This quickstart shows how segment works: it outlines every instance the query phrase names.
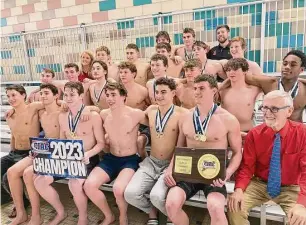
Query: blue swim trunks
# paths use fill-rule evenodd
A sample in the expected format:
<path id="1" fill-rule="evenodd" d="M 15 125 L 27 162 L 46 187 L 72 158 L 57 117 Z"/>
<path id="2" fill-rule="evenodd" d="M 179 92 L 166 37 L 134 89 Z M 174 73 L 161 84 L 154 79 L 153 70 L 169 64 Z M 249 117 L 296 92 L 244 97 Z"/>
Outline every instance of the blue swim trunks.
<path id="1" fill-rule="evenodd" d="M 135 171 L 139 168 L 139 164 L 141 160 L 141 158 L 137 155 L 136 154 L 128 156 L 122 157 L 118 157 L 110 153 L 106 153 L 103 157 L 103 158 L 97 166 L 98 166 L 102 169 L 109 175 L 110 179 L 110 181 L 113 181 L 123 169 L 128 168 L 132 169 Z"/>

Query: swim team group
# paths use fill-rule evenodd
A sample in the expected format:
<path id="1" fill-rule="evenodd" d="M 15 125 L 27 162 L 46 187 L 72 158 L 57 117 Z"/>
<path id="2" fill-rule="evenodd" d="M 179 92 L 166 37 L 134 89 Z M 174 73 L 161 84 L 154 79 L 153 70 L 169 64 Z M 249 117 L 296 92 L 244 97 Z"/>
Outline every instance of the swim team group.
<path id="1" fill-rule="evenodd" d="M 41 76 L 41 86 L 27 97 L 25 88 L 19 84 L 6 87 L 6 92 L 11 109 L 5 114 L 11 131 L 11 150 L 9 154 L 1 158 L 1 205 L 13 201 L 14 207 L 9 217 L 14 218 L 11 224 L 16 225 L 26 222 L 30 225 L 40 225 L 43 220 L 40 211 L 40 196 L 55 209 L 56 213 L 50 224 L 55 225 L 65 220 L 67 214 L 57 192 L 52 185 L 54 181 L 65 178 L 34 174 L 33 168 L 33 155 L 30 150 L 30 137 L 82 140 L 85 153 L 82 161 L 87 165 L 88 179 L 69 179 L 68 184 L 78 211 L 78 225 L 88 225 L 87 204 L 89 198 L 105 215 L 101 225 L 110 225 L 117 219 L 121 225 L 128 225 L 127 209 L 129 203 L 148 214 L 147 225 L 158 225 L 158 213 L 166 214 L 168 225 L 189 225 L 189 218 L 182 208 L 184 203 L 200 190 L 204 191 L 212 225 L 247 225 L 249 209 L 271 200 L 280 205 L 286 214 L 290 225 L 306 225 L 306 125 L 302 122 L 303 111 L 306 107 L 306 80 L 298 77 L 306 68 L 306 55 L 298 50 L 291 50 L 283 58 L 280 78 L 265 75 L 257 63 L 243 58 L 247 48 L 245 38 L 239 37 L 229 38 L 230 29 L 226 24 L 216 27 L 216 35 L 219 45 L 211 48 L 202 41 L 195 40 L 195 31 L 191 28 L 183 29 L 183 46 L 172 46 L 169 34 L 163 30 L 156 35 L 156 52 L 147 63 L 139 59 L 140 53 L 137 45 L 131 43 L 126 46 L 126 60 L 118 65 L 112 61 L 110 51 L 105 45 L 97 48 L 94 55 L 88 51 L 82 52 L 80 66 L 70 62 L 63 67 L 67 81 L 56 80 L 54 72 L 48 68 L 43 69 Z M 225 179 L 216 179 L 210 184 L 176 181 L 173 177 L 173 155 L 177 146 L 194 149 L 228 149 L 230 159 L 226 169 Z M 100 186 L 114 180 L 113 191 L 120 213 L 119 218 L 115 217 Z M 232 178 L 235 182 L 234 194 L 227 195 L 225 183 Z M 26 208 L 31 205 L 31 216 L 27 215 Z M 149 156 L 145 150 L 147 144 L 151 148 Z M 24 193 L 24 183 L 29 197 Z M 227 205 L 227 215 L 223 209 Z"/>

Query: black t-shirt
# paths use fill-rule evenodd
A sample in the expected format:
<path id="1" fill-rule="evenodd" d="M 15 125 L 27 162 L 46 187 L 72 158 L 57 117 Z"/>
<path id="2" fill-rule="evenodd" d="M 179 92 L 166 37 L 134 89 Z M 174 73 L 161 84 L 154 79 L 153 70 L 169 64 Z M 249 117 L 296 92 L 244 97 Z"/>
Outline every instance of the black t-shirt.
<path id="1" fill-rule="evenodd" d="M 224 49 L 220 44 L 214 47 L 208 52 L 207 57 L 209 59 L 214 60 L 231 59 L 232 57 L 230 53 L 230 45 L 231 44 L 227 45 Z"/>

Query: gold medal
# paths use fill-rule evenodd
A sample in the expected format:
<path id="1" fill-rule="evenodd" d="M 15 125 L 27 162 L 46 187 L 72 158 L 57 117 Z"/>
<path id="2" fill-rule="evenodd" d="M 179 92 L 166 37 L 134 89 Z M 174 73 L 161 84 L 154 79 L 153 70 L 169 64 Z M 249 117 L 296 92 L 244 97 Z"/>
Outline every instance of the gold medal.
<path id="1" fill-rule="evenodd" d="M 160 138 L 164 136 L 163 132 L 157 132 L 157 138 Z"/>
<path id="2" fill-rule="evenodd" d="M 193 119 L 194 129 L 196 134 L 194 137 L 194 139 L 201 142 L 205 142 L 207 141 L 207 137 L 206 135 L 208 127 L 209 122 L 211 118 L 211 117 L 217 108 L 217 106 L 218 105 L 214 104 L 213 105 L 203 122 L 201 121 L 199 108 L 196 105 L 193 115 Z"/>
<path id="3" fill-rule="evenodd" d="M 205 142 L 207 140 L 206 135 L 200 135 L 200 140 L 201 142 Z"/>
<path id="4" fill-rule="evenodd" d="M 70 132 L 70 134 L 73 139 L 77 138 L 77 136 L 75 132 Z"/>
<path id="5" fill-rule="evenodd" d="M 199 134 L 195 134 L 194 137 L 195 140 L 198 141 L 200 140 L 199 137 L 200 139 Z"/>
<path id="6" fill-rule="evenodd" d="M 81 107 L 79 110 L 76 115 L 75 119 L 73 119 L 71 111 L 69 112 L 68 117 L 68 122 L 70 133 L 70 135 L 72 139 L 76 139 L 77 138 L 76 129 L 77 131 L 78 122 L 79 124 L 81 114 L 85 106 L 83 103 Z"/>
<path id="7" fill-rule="evenodd" d="M 165 114 L 163 118 L 161 118 L 161 114 L 159 108 L 158 109 L 156 113 L 155 127 L 156 135 L 157 138 L 161 138 L 165 135 L 164 134 L 163 132 L 168 121 L 174 110 L 174 105 L 172 104 L 171 106 Z"/>
<path id="8" fill-rule="evenodd" d="M 207 140 L 206 135 L 200 134 L 199 133 L 194 135 L 194 139 L 197 141 L 205 142 Z"/>

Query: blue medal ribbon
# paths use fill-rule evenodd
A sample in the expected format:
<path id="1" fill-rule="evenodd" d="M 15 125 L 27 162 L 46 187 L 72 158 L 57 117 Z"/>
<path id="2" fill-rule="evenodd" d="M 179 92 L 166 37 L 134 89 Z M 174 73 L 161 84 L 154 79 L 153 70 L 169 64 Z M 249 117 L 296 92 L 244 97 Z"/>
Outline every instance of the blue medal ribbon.
<path id="1" fill-rule="evenodd" d="M 171 115 L 173 114 L 174 110 L 174 106 L 173 103 L 166 113 L 163 118 L 161 118 L 161 114 L 159 109 L 157 110 L 155 123 L 155 127 L 158 137 L 163 135 L 163 132 L 168 121 Z"/>
<path id="2" fill-rule="evenodd" d="M 85 107 L 85 106 L 86 105 L 82 104 L 80 109 L 78 111 L 76 115 L 75 119 L 73 119 L 71 111 L 69 112 L 68 117 L 68 122 L 70 133 L 72 137 L 76 136 L 76 131 L 80 118 L 82 112 Z"/>
<path id="3" fill-rule="evenodd" d="M 209 122 L 213 114 L 216 110 L 218 106 L 216 105 L 218 104 L 213 104 L 213 105 L 208 114 L 206 118 L 201 123 L 200 113 L 199 109 L 196 105 L 193 115 L 193 121 L 195 133 L 196 134 L 195 137 L 196 140 L 200 140 L 202 136 L 202 140 L 200 141 L 206 141 L 206 136 L 205 136 L 207 132 Z"/>

